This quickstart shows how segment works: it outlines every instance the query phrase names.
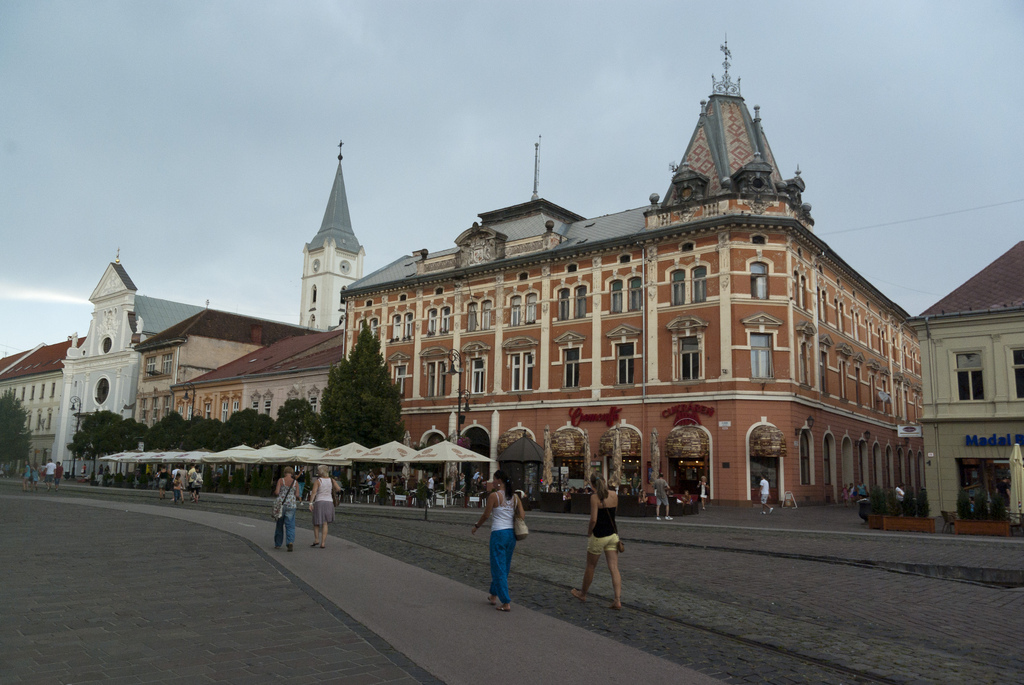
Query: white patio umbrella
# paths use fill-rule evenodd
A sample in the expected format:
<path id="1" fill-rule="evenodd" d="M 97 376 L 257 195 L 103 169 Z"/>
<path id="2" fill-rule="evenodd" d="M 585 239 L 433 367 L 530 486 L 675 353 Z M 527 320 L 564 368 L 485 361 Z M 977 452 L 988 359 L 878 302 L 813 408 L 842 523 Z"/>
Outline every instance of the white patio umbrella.
<path id="1" fill-rule="evenodd" d="M 1010 459 L 1010 505 L 1009 509 L 1012 514 L 1015 514 L 1019 521 L 1024 513 L 1024 459 L 1020 444 L 1015 444 Z"/>
<path id="2" fill-rule="evenodd" d="M 351 465 L 352 459 L 364 454 L 369 450 L 356 442 L 352 442 L 345 445 L 334 448 L 323 453 L 314 463 L 341 466 L 347 466 Z"/>
<path id="3" fill-rule="evenodd" d="M 202 459 L 203 463 L 255 464 L 259 464 L 261 458 L 256 449 L 245 445 L 240 445 L 220 452 L 216 452 L 203 455 Z"/>
<path id="4" fill-rule="evenodd" d="M 205 449 L 201 449 L 197 450 L 185 452 L 166 453 L 166 456 L 170 458 L 170 460 L 194 464 L 203 462 L 204 456 L 210 453 L 210 451 Z"/>
<path id="5" fill-rule="evenodd" d="M 408 463 L 412 466 L 423 463 L 468 462 L 497 464 L 494 460 L 448 441 L 442 441 L 423 449 L 412 455 L 396 459 L 396 461 Z"/>
<path id="6" fill-rule="evenodd" d="M 290 450 L 293 456 L 293 461 L 298 463 L 309 464 L 319 464 L 325 462 L 319 461 L 325 453 L 324 449 L 311 444 L 303 444 Z"/>
<path id="7" fill-rule="evenodd" d="M 391 463 L 396 461 L 401 458 L 408 458 L 415 455 L 417 451 L 396 441 L 392 441 L 383 445 L 367 450 L 364 454 L 349 458 L 354 462 L 368 462 Z"/>
<path id="8" fill-rule="evenodd" d="M 296 460 L 290 449 L 274 444 L 265 446 L 257 450 L 260 459 L 259 464 L 280 464 L 291 463 Z"/>

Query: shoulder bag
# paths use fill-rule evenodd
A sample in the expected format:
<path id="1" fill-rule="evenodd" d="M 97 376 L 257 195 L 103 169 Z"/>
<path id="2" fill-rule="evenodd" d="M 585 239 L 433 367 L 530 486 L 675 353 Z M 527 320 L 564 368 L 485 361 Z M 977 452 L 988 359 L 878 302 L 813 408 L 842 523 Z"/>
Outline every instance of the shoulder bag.
<path id="1" fill-rule="evenodd" d="M 513 529 L 516 540 L 519 541 L 526 539 L 529 533 L 529 530 L 524 518 L 516 514 L 513 520 Z M 517 494 L 515 498 L 517 512 L 522 510 L 522 504 Z"/>
<path id="2" fill-rule="evenodd" d="M 287 491 L 282 491 L 275 501 L 272 510 L 272 517 L 275 521 L 281 519 L 283 516 L 283 505 L 290 492 L 294 488 L 295 482 L 289 487 Z"/>
<path id="3" fill-rule="evenodd" d="M 625 546 L 623 541 L 619 538 L 617 545 L 617 552 L 621 554 L 625 551 Z M 610 517 L 612 521 L 613 529 L 616 536 L 618 537 L 617 523 L 615 517 Z"/>

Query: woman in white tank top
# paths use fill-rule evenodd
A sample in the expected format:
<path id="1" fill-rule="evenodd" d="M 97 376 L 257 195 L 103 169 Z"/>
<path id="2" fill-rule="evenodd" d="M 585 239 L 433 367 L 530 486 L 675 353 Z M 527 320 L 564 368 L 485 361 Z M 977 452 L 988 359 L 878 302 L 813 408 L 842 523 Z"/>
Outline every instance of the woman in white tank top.
<path id="1" fill-rule="evenodd" d="M 508 586 L 508 576 L 516 541 L 513 526 L 513 518 L 517 516 L 525 518 L 521 501 L 513 494 L 511 484 L 507 475 L 503 471 L 499 470 L 494 473 L 493 490 L 488 497 L 486 507 L 480 519 L 471 530 L 473 535 L 490 518 L 492 519 L 490 542 L 490 563 L 492 579 L 487 600 L 500 611 L 506 612 L 510 611 L 510 598 Z"/>
<path id="2" fill-rule="evenodd" d="M 310 510 L 312 514 L 315 541 L 311 546 L 323 548 L 325 547 L 329 523 L 334 522 L 334 509 L 333 494 L 340 491 L 340 485 L 329 476 L 328 466 L 320 465 L 317 470 L 318 478 L 314 481 L 310 497 Z"/>

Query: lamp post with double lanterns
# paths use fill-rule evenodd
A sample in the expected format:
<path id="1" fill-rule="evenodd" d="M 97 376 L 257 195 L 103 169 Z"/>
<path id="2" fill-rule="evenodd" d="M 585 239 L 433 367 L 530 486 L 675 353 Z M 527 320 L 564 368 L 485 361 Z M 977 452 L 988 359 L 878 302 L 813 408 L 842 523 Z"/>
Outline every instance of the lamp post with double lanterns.
<path id="1" fill-rule="evenodd" d="M 183 385 L 185 386 L 186 390 L 183 398 L 186 403 L 191 401 L 188 419 L 191 420 L 194 416 L 195 396 L 196 392 L 194 384 L 187 380 Z"/>
<path id="2" fill-rule="evenodd" d="M 456 404 L 457 423 L 453 442 L 458 443 L 458 439 L 461 435 L 462 428 L 469 410 L 469 391 L 463 389 L 462 376 L 464 369 L 462 363 L 461 355 L 458 350 L 453 349 L 448 352 L 448 359 L 449 363 L 447 373 L 449 375 L 458 377 L 457 386 Z M 470 478 L 465 469 L 462 474 L 465 482 L 464 495 L 464 507 L 468 508 Z"/>
<path id="3" fill-rule="evenodd" d="M 81 399 L 77 396 L 72 396 L 69 401 L 69 411 L 75 415 L 76 419 L 76 427 L 73 436 L 78 434 L 81 412 Z M 76 477 L 76 463 L 77 461 L 75 452 L 72 449 L 72 463 L 71 476 Z"/>

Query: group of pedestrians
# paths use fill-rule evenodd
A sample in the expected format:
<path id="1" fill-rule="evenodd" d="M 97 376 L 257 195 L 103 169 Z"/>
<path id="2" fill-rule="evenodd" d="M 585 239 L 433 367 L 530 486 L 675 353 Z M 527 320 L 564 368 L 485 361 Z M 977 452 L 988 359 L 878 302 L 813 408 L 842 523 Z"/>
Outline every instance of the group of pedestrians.
<path id="1" fill-rule="evenodd" d="M 166 465 L 160 465 L 157 475 L 157 480 L 159 499 L 165 499 L 168 491 L 172 493 L 174 504 L 184 504 L 186 491 L 192 502 L 197 504 L 200 500 L 200 495 L 203 483 L 203 478 L 201 466 L 198 470 L 194 464 L 187 470 L 182 466 L 169 471 Z"/>
<path id="2" fill-rule="evenodd" d="M 46 490 L 50 491 L 52 487 L 55 493 L 59 488 L 60 482 L 64 474 L 64 470 L 63 465 L 59 463 L 54 463 L 51 458 L 46 464 L 36 467 L 27 462 L 22 476 L 23 480 L 22 487 L 23 491 L 37 491 L 40 481 L 44 482 L 46 486 Z"/>
<path id="3" fill-rule="evenodd" d="M 328 525 L 333 522 L 335 509 L 338 503 L 336 497 L 341 491 L 341 485 L 330 476 L 328 466 L 320 465 L 317 470 L 317 476 L 312 485 L 309 498 L 309 508 L 312 514 L 314 533 L 314 541 L 311 547 L 326 548 Z M 289 552 L 294 551 L 295 533 L 295 518 L 299 500 L 299 483 L 291 466 L 286 466 L 276 484 L 274 489 L 275 509 L 281 511 L 276 520 L 274 541 L 275 549 L 281 548 L 282 544 L 286 544 Z"/>

